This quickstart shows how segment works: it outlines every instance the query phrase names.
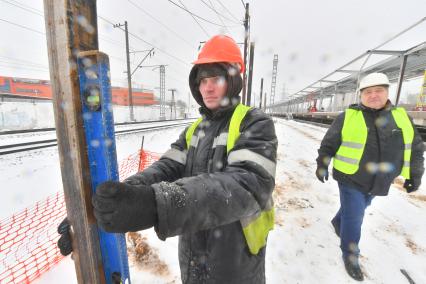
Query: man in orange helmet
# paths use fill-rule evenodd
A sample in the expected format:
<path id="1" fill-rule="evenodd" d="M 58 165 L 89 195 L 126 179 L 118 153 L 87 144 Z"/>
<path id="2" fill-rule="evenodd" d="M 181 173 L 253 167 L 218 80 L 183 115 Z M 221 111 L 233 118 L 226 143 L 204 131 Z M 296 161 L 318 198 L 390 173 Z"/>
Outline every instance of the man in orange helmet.
<path id="1" fill-rule="evenodd" d="M 277 142 L 273 121 L 259 109 L 250 108 L 239 103 L 242 80 L 240 73 L 244 71 L 244 65 L 239 48 L 231 37 L 218 35 L 207 41 L 194 64 L 189 76 L 189 85 L 194 98 L 200 106 L 201 118 L 182 132 L 179 138 L 161 158 L 147 169 L 122 182 L 107 182 L 100 185 L 93 197 L 94 213 L 100 227 L 109 232 L 125 232 L 142 230 L 154 227 L 160 240 L 179 235 L 179 259 L 182 283 L 265 283 L 265 255 L 267 236 L 273 226 L 274 214 L 272 199 L 275 177 Z"/>

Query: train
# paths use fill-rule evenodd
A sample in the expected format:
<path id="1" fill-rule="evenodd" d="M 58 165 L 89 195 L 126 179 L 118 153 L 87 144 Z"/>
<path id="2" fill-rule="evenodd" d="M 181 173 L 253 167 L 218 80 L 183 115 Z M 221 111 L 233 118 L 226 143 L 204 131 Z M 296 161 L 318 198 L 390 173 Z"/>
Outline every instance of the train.
<path id="1" fill-rule="evenodd" d="M 50 81 L 46 80 L 22 78 L 0 76 L 0 96 L 4 95 L 18 99 L 20 98 L 27 99 L 52 100 L 52 91 Z M 144 89 L 132 88 L 132 97 L 134 106 L 146 106 L 159 104 L 158 100 L 156 100 L 152 91 Z M 128 88 L 118 87 L 111 86 L 112 96 L 112 104 L 124 106 L 129 105 Z"/>

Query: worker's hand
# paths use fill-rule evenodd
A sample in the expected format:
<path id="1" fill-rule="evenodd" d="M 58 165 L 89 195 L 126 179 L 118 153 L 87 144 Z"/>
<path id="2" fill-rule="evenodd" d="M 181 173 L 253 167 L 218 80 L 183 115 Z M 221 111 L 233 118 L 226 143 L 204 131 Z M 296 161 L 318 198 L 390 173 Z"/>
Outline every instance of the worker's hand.
<path id="1" fill-rule="evenodd" d="M 139 173 L 133 175 L 125 179 L 123 182 L 127 184 L 136 186 L 141 185 L 149 185 L 149 184 L 145 179 L 143 175 L 142 175 L 140 171 Z"/>
<path id="2" fill-rule="evenodd" d="M 320 182 L 324 183 L 324 180 L 328 180 L 328 175 L 329 177 L 328 170 L 328 169 L 324 167 L 319 167 L 321 166 L 317 167 L 316 172 L 315 171 L 316 176 Z"/>
<path id="3" fill-rule="evenodd" d="M 406 189 L 407 193 L 410 193 L 415 191 L 418 190 L 418 189 L 420 185 L 420 180 L 416 179 L 406 179 L 403 186 Z"/>
<path id="4" fill-rule="evenodd" d="M 71 227 L 68 221 L 67 217 L 65 217 L 65 218 L 59 225 L 57 230 L 58 232 L 61 236 L 58 241 L 57 244 L 60 250 L 60 253 L 65 256 L 69 255 L 73 250 L 71 237 L 70 230 Z"/>
<path id="5" fill-rule="evenodd" d="M 154 191 L 152 187 L 143 185 L 135 186 L 119 182 L 109 181 L 98 185 L 95 193 L 92 198 L 92 203 L 94 207 L 94 214 L 97 220 L 99 226 L 108 232 L 121 233 L 132 231 L 137 231 L 147 229 L 155 225 L 157 221 L 157 211 Z"/>

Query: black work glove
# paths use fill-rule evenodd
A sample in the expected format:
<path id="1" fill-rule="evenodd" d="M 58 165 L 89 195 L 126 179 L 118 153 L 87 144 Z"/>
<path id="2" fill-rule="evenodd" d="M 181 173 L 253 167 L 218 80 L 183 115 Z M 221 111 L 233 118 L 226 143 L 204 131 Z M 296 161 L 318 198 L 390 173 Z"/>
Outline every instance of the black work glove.
<path id="1" fill-rule="evenodd" d="M 123 233 L 131 231 L 137 231 L 147 229 L 153 226 L 157 223 L 157 210 L 154 190 L 151 186 L 141 185 L 135 186 L 120 182 L 108 181 L 98 186 L 95 193 L 92 198 L 92 203 L 94 207 L 94 214 L 97 220 L 99 226 L 108 232 L 119 233 Z"/>
<path id="2" fill-rule="evenodd" d="M 123 182 L 130 185 L 150 185 L 146 179 L 142 172 L 140 172 L 138 173 L 133 175 L 124 180 Z"/>
<path id="3" fill-rule="evenodd" d="M 68 221 L 67 217 L 64 218 L 64 219 L 59 225 L 57 229 L 58 232 L 61 236 L 58 241 L 57 244 L 60 250 L 60 253 L 65 256 L 69 255 L 73 250 L 72 245 L 72 243 L 70 231 L 70 227 L 71 227 Z"/>
<path id="4" fill-rule="evenodd" d="M 420 185 L 420 180 L 416 179 L 406 179 L 403 186 L 406 189 L 407 193 L 410 193 L 415 191 L 418 190 L 418 189 Z"/>
<path id="5" fill-rule="evenodd" d="M 324 180 L 328 180 L 328 175 L 329 177 L 328 170 L 328 169 L 324 167 L 318 166 L 315 173 L 317 178 L 318 178 L 318 180 L 322 182 L 323 184 L 324 182 Z"/>

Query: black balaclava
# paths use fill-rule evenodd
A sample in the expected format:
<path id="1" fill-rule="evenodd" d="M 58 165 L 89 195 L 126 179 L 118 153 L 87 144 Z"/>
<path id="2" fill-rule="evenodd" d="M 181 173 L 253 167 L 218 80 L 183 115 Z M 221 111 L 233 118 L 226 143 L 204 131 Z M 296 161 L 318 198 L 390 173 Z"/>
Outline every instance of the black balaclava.
<path id="1" fill-rule="evenodd" d="M 194 65 L 190 73 L 189 78 L 189 84 L 192 94 L 194 98 L 201 107 L 200 109 L 200 113 L 212 116 L 213 112 L 206 107 L 203 101 L 202 96 L 199 90 L 199 86 L 201 79 L 211 77 L 219 76 L 223 76 L 227 83 L 227 91 L 226 96 L 229 100 L 229 104 L 220 108 L 218 111 L 225 110 L 232 108 L 241 101 L 240 100 L 239 94 L 242 88 L 242 79 L 240 74 L 238 70 L 232 65 L 228 63 L 210 63 L 208 64 L 204 64 Z"/>

